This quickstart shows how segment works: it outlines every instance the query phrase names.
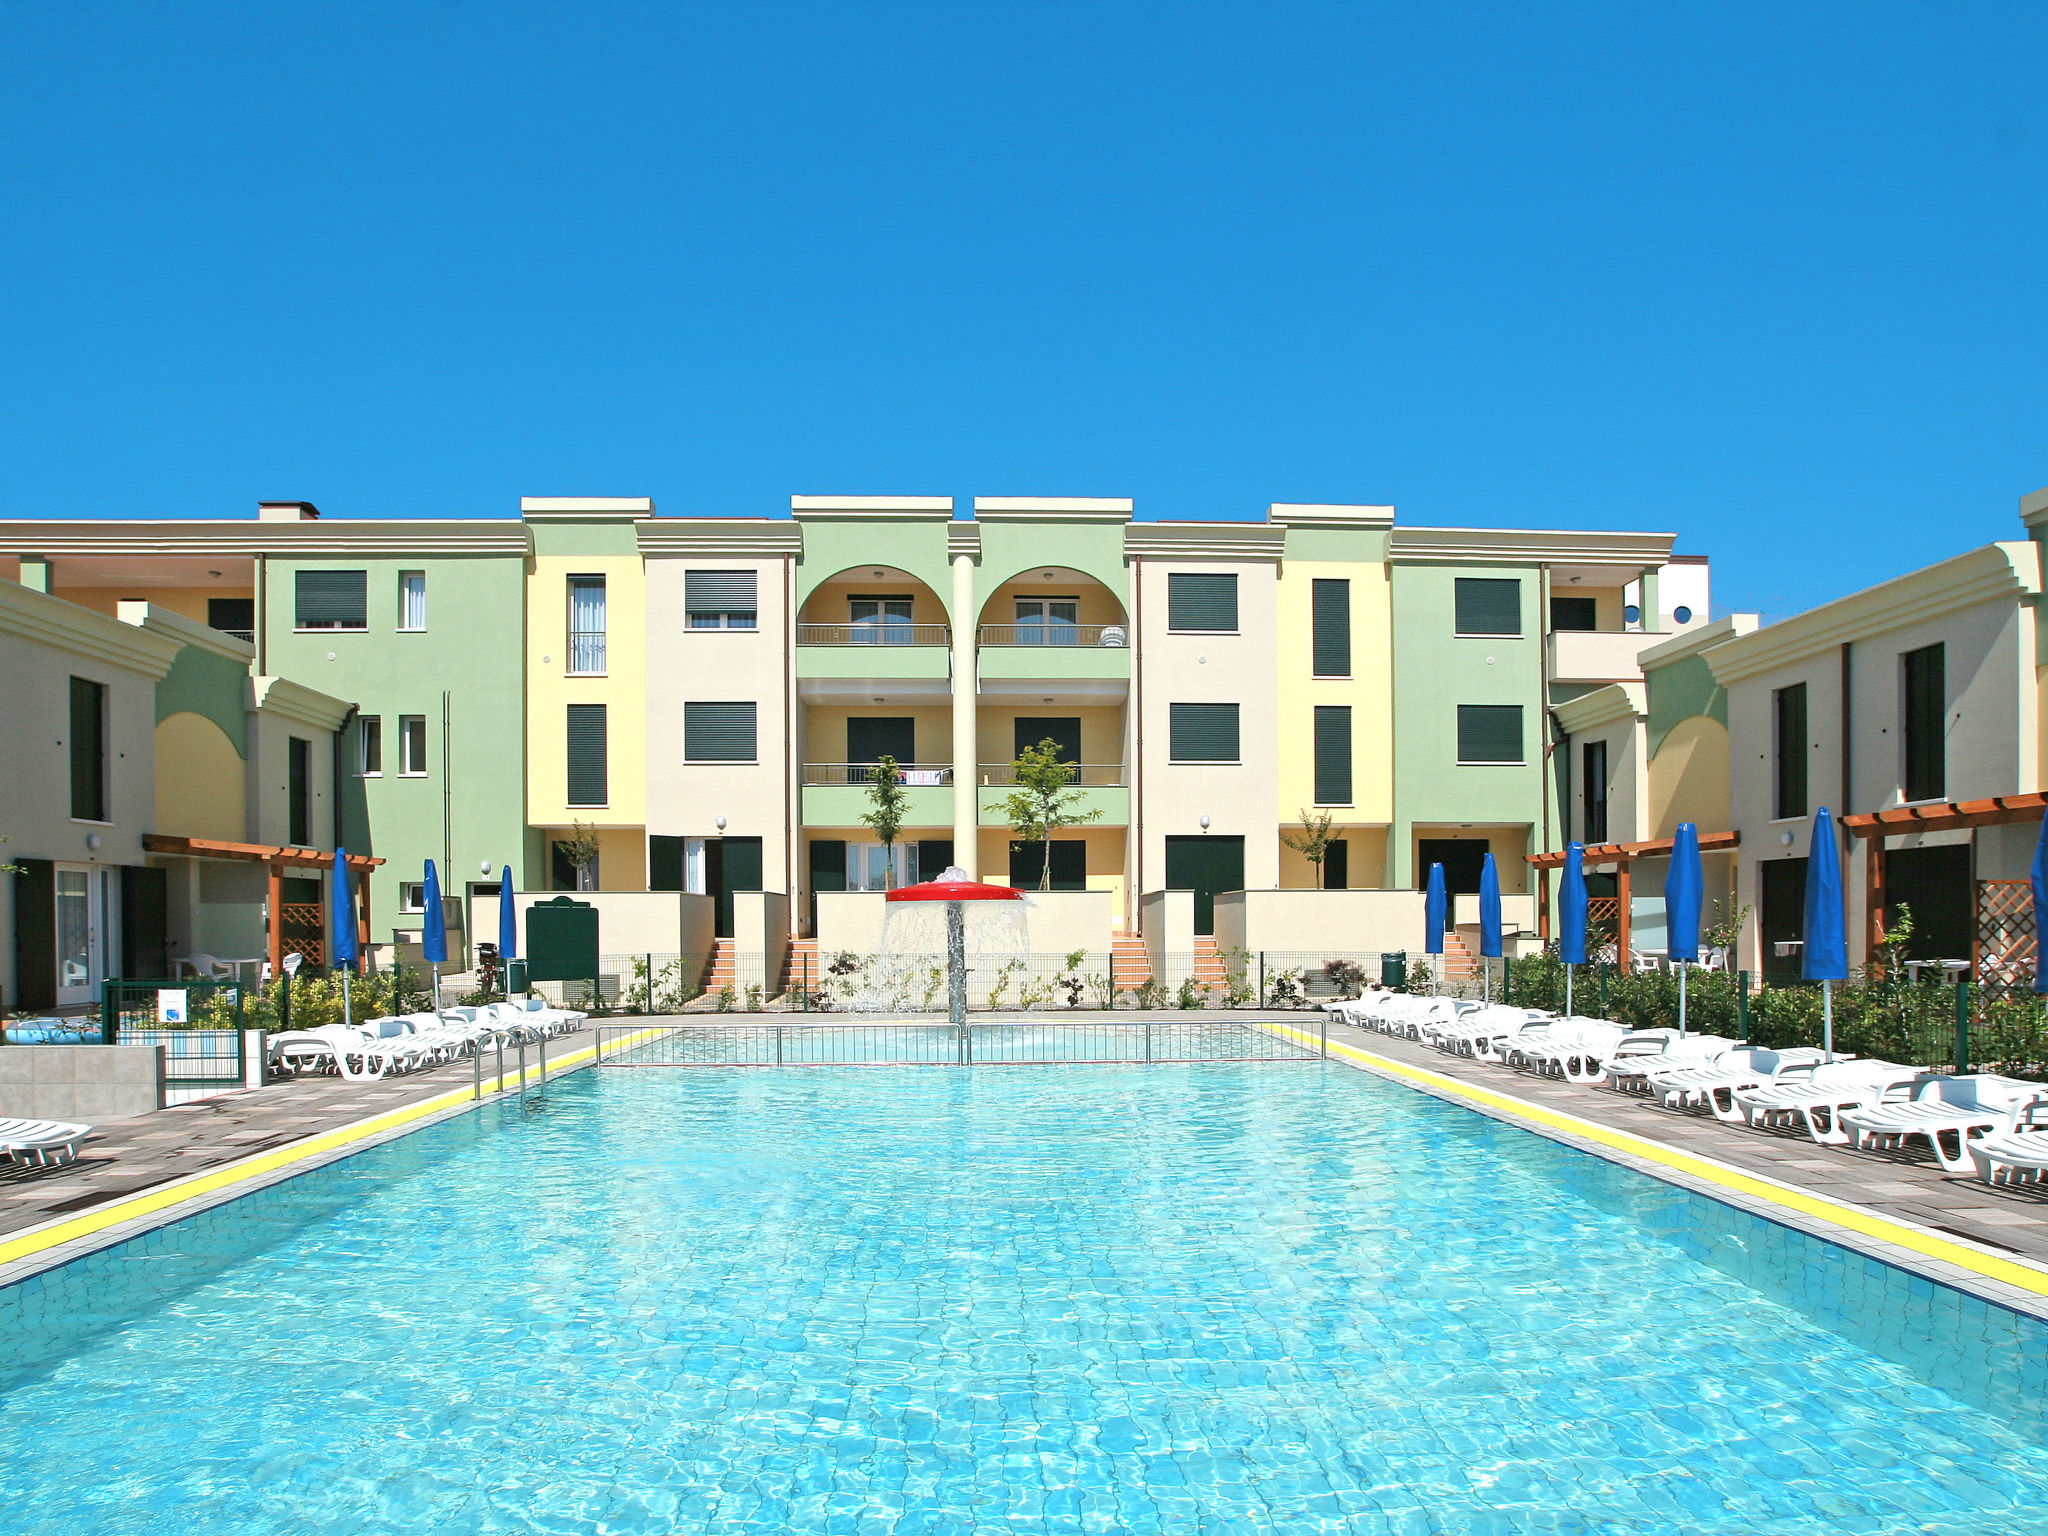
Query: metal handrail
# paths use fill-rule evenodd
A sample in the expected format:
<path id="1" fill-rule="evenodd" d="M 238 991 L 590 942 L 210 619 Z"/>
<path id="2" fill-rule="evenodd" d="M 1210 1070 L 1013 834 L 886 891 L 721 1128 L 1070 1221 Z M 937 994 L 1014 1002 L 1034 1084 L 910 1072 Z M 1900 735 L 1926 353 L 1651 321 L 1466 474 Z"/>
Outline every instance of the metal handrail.
<path id="1" fill-rule="evenodd" d="M 864 623 L 798 623 L 797 628 L 797 644 L 827 646 L 910 646 L 943 647 L 951 644 L 950 625 L 919 623 L 890 619 Z"/>
<path id="2" fill-rule="evenodd" d="M 1126 782 L 1126 771 L 1122 764 L 1067 764 L 1070 774 L 1069 782 L 1082 787 L 1123 787 Z M 989 787 L 1010 787 L 1016 784 L 1015 763 L 979 764 L 980 783 Z"/>
<path id="3" fill-rule="evenodd" d="M 1000 625 L 984 624 L 979 627 L 979 644 L 990 647 L 1080 647 L 1125 648 L 1129 643 L 1127 626 L 1122 624 L 1028 625 Z"/>
<path id="4" fill-rule="evenodd" d="M 874 762 L 857 763 L 806 763 L 802 765 L 802 784 L 806 786 L 852 785 L 867 785 L 873 782 Z M 906 788 L 949 786 L 954 781 L 951 763 L 899 763 L 899 771 L 904 775 Z"/>

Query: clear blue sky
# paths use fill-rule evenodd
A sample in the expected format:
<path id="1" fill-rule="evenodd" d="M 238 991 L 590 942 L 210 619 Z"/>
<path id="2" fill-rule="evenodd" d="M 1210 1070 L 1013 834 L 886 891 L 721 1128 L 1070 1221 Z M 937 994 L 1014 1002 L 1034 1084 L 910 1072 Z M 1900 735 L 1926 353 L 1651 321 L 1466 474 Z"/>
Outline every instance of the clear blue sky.
<path id="1" fill-rule="evenodd" d="M 310 498 L 335 516 L 509 516 L 520 494 L 653 494 L 664 512 L 777 513 L 792 492 L 1133 495 L 1147 517 L 1256 517 L 1270 501 L 1395 502 L 1405 523 L 1668 528 L 1717 563 L 1716 605 L 1783 613 L 2018 529 L 2016 497 L 2048 482 L 2047 5 L 724 4 L 12 4 L 0 52 L 1 516 L 242 516 L 258 498 Z"/>

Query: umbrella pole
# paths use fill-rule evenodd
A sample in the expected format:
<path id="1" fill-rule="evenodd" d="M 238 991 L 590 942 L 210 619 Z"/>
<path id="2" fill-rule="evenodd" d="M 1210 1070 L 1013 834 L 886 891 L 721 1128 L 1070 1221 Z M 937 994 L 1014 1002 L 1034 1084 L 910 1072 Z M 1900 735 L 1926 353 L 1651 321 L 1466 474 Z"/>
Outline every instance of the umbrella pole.
<path id="1" fill-rule="evenodd" d="M 1490 959 L 1482 955 L 1483 999 L 1485 1003 L 1490 1004 L 1490 990 L 1491 974 Z"/>
<path id="2" fill-rule="evenodd" d="M 344 1000 L 344 1012 L 343 1027 L 349 1027 L 353 1026 L 352 1005 L 350 994 L 349 978 L 352 967 L 345 963 L 342 968 L 342 985 Z"/>
<path id="3" fill-rule="evenodd" d="M 433 1006 L 437 1014 L 441 1008 L 441 997 L 437 963 L 430 963 L 432 978 Z"/>
<path id="4" fill-rule="evenodd" d="M 1568 963 L 1565 967 L 1566 973 L 1565 1003 L 1566 1002 L 1565 1014 L 1568 1018 L 1573 1015 L 1573 993 L 1574 967 Z"/>
<path id="5" fill-rule="evenodd" d="M 1831 981 L 1823 980 L 1824 1017 L 1824 1051 L 1826 1061 L 1831 1063 L 1833 1059 L 1833 1026 Z"/>
<path id="6" fill-rule="evenodd" d="M 1685 1037 L 1687 1033 L 1687 962 L 1680 960 L 1678 981 L 1679 989 L 1679 1009 L 1678 1013 L 1681 1038 Z"/>

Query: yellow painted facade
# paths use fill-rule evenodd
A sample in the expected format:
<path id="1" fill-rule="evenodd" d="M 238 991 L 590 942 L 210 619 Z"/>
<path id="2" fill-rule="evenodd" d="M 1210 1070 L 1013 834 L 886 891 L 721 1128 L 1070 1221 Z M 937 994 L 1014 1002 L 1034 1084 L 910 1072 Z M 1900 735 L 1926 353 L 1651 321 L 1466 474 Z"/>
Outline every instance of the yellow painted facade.
<path id="1" fill-rule="evenodd" d="M 156 831 L 171 835 L 241 841 L 246 837 L 246 763 L 217 723 L 195 712 L 177 712 L 160 721 L 155 728 L 156 776 Z"/>
<path id="2" fill-rule="evenodd" d="M 567 827 L 577 820 L 601 828 L 641 828 L 645 823 L 646 705 L 646 630 L 644 564 L 637 554 L 536 555 L 527 585 L 527 678 L 528 682 L 527 789 L 529 824 L 544 827 Z M 600 704 L 607 706 L 608 802 L 604 807 L 570 807 L 567 802 L 567 705 Z M 606 584 L 606 672 L 600 676 L 570 676 L 568 671 L 569 577 L 602 575 Z M 613 885 L 604 871 L 605 888 L 626 888 Z"/>

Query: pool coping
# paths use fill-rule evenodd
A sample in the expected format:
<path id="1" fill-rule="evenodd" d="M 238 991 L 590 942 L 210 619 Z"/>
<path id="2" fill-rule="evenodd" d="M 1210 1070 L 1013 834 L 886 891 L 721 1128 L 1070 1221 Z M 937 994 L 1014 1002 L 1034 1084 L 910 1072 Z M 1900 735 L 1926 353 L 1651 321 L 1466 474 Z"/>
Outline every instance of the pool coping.
<path id="1" fill-rule="evenodd" d="M 1696 1153 L 1523 1099 L 1512 1093 L 1470 1083 L 1350 1044 L 1332 1034 L 1326 1042 L 1330 1058 L 1816 1237 L 2017 1312 L 2048 1322 L 2048 1267 L 1852 1203 L 1827 1196 Z M 1321 1045 L 1322 1033 L 1263 1020 L 1260 1027 L 1307 1045 Z"/>
<path id="2" fill-rule="evenodd" d="M 597 1040 L 553 1060 L 484 1076 L 462 1086 L 309 1135 L 300 1140 L 105 1202 L 91 1211 L 59 1217 L 0 1236 L 0 1289 L 254 1192 L 499 1100 L 507 1090 L 579 1070 L 597 1061 Z M 659 1031 L 657 1027 L 602 1042 L 607 1050 L 641 1042 Z"/>

